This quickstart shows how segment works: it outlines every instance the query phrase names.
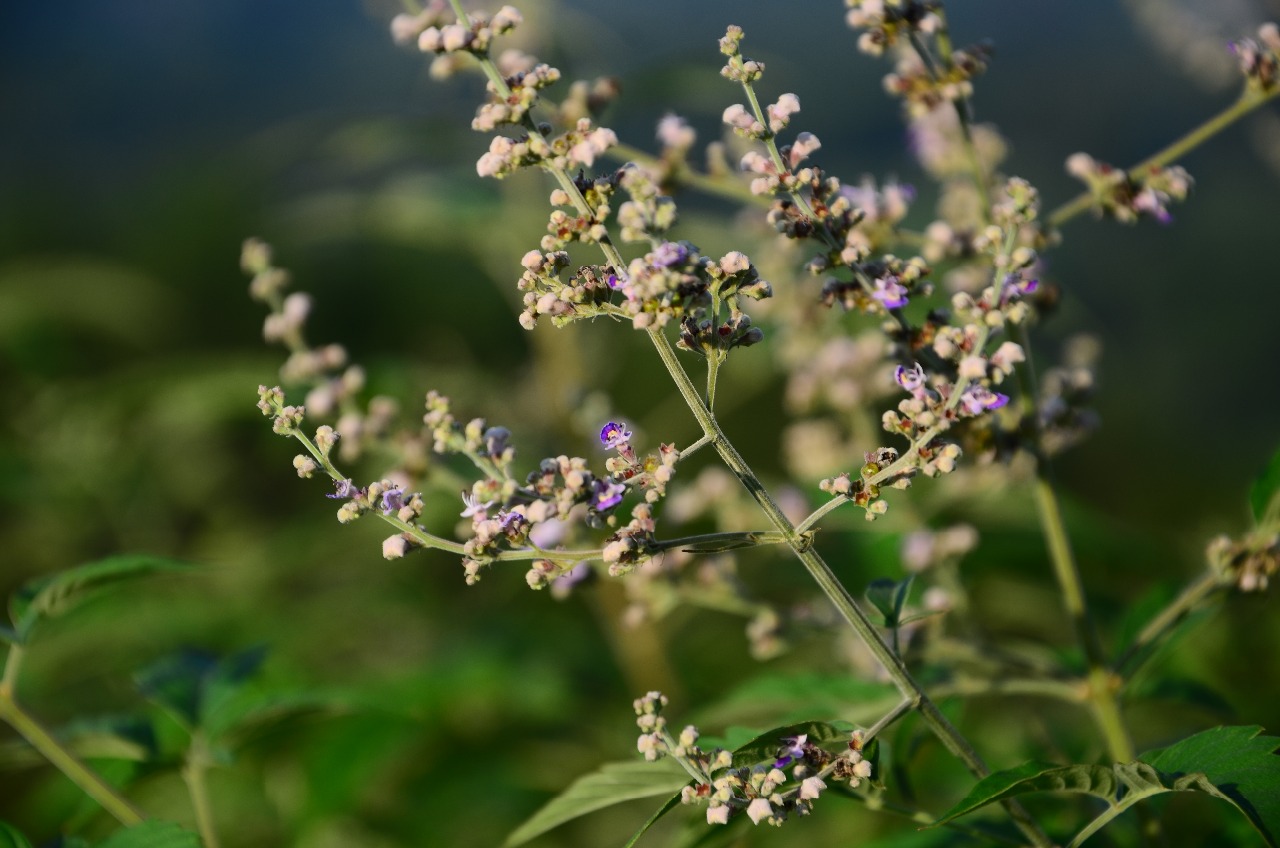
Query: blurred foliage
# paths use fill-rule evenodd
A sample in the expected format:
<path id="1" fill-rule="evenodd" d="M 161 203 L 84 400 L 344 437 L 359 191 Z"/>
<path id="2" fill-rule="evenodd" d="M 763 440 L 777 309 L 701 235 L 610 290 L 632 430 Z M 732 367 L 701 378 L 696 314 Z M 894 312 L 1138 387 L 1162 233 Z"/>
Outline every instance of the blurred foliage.
<path id="1" fill-rule="evenodd" d="M 257 705 L 297 706 L 256 729 L 208 779 L 226 846 L 496 845 L 548 797 L 601 764 L 635 754 L 630 699 L 660 685 L 689 719 L 729 723 L 856 718 L 874 683 L 815 684 L 841 665 L 809 643 L 764 664 L 749 659 L 740 619 L 694 609 L 624 631 L 620 588 L 605 583 L 563 602 L 529 591 L 514 569 L 467 590 L 453 558 L 426 554 L 386 563 L 372 522 L 340 528 L 322 486 L 295 478 L 288 448 L 253 409 L 255 386 L 273 382 L 282 355 L 260 344 L 259 315 L 235 266 L 242 237 L 262 234 L 318 304 L 309 330 L 318 341 L 341 340 L 411 415 L 428 387 L 451 394 L 460 410 L 514 426 L 522 459 L 587 451 L 602 412 L 625 408 L 654 439 L 684 441 L 696 431 L 636 335 L 615 327 L 520 331 L 514 268 L 542 230 L 547 187 L 528 174 L 498 186 L 478 182 L 470 165 L 485 143 L 465 130 L 477 84 L 427 88 L 420 57 L 391 49 L 379 10 L 326 17 L 300 1 L 257 20 L 257 4 L 175 4 L 164 12 L 132 2 L 66 24 L 74 9 L 7 11 L 9 39 L 29 42 L 0 61 L 3 93 L 34 110 L 6 130 L 0 215 L 0 591 L 106 555 L 132 551 L 185 559 L 199 567 L 109 590 L 46 628 L 26 659 L 21 694 L 36 716 L 71 733 L 146 709 L 132 685 L 138 670 L 174 656 L 232 656 L 265 645 Z M 1062 462 L 1074 539 L 1099 620 L 1109 634 L 1153 584 L 1176 585 L 1198 570 L 1209 533 L 1245 526 L 1247 486 L 1274 446 L 1280 401 L 1269 385 L 1278 289 L 1268 253 L 1276 181 L 1228 135 L 1187 162 L 1200 183 L 1173 230 L 1072 224 L 1053 271 L 1071 290 L 1043 345 L 1085 328 L 1104 336 L 1103 430 Z M 688 113 L 707 141 L 732 92 L 718 80 L 714 40 L 730 18 L 743 24 L 780 88 L 799 91 L 838 172 L 895 170 L 913 179 L 892 107 L 877 93 L 880 69 L 855 57 L 836 2 L 824 11 L 822 44 L 789 56 L 813 31 L 778 28 L 776 3 L 687 5 L 689 43 L 675 40 L 669 3 L 565 6 L 549 54 L 575 75 L 621 74 L 620 136 L 644 147 L 665 107 Z M 989 2 L 957 10 L 956 27 L 1010 44 L 978 89 L 979 116 L 1000 122 L 1016 148 L 1011 166 L 1056 199 L 1072 194 L 1059 162 L 1079 146 L 1124 162 L 1148 153 L 1213 110 L 1219 100 L 1183 89 L 1132 33 L 1098 25 L 1098 40 L 1040 8 L 1041 26 L 998 24 Z M 1139 748 L 1161 745 L 1213 721 L 1280 726 L 1280 681 L 1255 650 L 1280 638 L 1270 597 L 1238 597 L 1158 659 L 1158 671 L 1189 686 L 1130 705 Z M 972 602 L 989 632 L 1069 644 L 1032 513 L 1017 490 L 964 501 L 937 487 L 926 512 L 979 526 L 983 543 L 962 568 Z M 8 729 L 1 733 L 0 816 L 42 844 L 68 825 L 98 839 L 113 826 L 57 772 L 27 757 Z M 996 767 L 1020 761 L 1027 745 L 1080 761 L 1098 750 L 1063 731 L 1056 702 L 974 699 L 946 707 Z M 752 351 L 720 377 L 727 429 L 765 473 L 778 474 L 779 380 Z M 945 831 L 887 837 L 899 824 L 833 799 L 770 838 L 776 844 L 833 844 L 857 832 L 860 846 L 966 844 Z M 875 578 L 900 579 L 893 518 L 868 529 L 856 518 L 824 528 L 819 544 L 856 595 Z M 922 807 L 945 810 L 967 781 L 910 720 L 885 741 L 916 778 L 911 788 Z M 654 805 L 636 802 L 555 829 L 532 845 L 600 846 L 636 829 Z M 179 774 L 172 768 L 137 773 L 133 798 L 154 816 L 191 826 L 193 818 Z M 804 574 L 767 552 L 744 560 L 743 575 L 767 596 L 811 598 Z M 1224 844 L 1238 824 L 1198 814 L 1204 799 L 1174 799 L 1170 811 L 1183 844 Z M 727 249 L 725 204 L 692 198 L 684 231 L 710 251 Z M 657 824 L 650 844 L 678 839 L 685 816 Z M 621 36 L 662 19 L 662 44 Z M 105 773 L 123 780 L 128 760 L 93 758 Z M 55 70 L 77 48 L 87 51 L 70 71 Z M 1053 804 L 1032 808 L 1054 826 Z"/>

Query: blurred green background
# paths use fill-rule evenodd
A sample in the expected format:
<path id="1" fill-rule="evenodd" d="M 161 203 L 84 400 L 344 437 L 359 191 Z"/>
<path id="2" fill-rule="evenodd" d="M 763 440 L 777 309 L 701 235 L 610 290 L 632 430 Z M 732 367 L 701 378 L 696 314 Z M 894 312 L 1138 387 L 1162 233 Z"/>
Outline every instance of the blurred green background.
<path id="1" fill-rule="evenodd" d="M 451 394 L 460 412 L 513 426 L 523 466 L 559 452 L 593 456 L 591 423 L 573 410 L 620 410 L 656 440 L 689 441 L 696 428 L 669 393 L 643 340 L 617 327 L 518 329 L 517 261 L 543 231 L 548 183 L 529 173 L 499 185 L 476 179 L 473 164 L 488 142 L 466 128 L 481 88 L 476 78 L 433 84 L 420 53 L 391 46 L 383 3 L 11 3 L 0 15 L 0 413 L 0 589 L 113 552 L 153 552 L 203 563 L 197 575 L 132 583 L 53 628 L 28 659 L 22 694 L 49 724 L 135 709 L 134 670 L 184 645 L 227 653 L 266 644 L 270 684 L 347 693 L 362 708 L 294 718 L 263 733 L 211 781 L 226 845 L 491 845 L 575 775 L 635 750 L 629 701 L 657 681 L 680 688 L 674 722 L 755 673 L 738 618 L 690 611 L 636 632 L 619 630 L 620 589 L 606 585 L 562 603 L 527 590 L 520 572 L 494 573 L 469 590 L 453 557 L 428 554 L 384 562 L 374 521 L 339 527 L 321 484 L 296 479 L 287 446 L 253 408 L 256 385 L 275 382 L 282 355 L 260 343 L 261 316 L 236 265 L 242 238 L 260 235 L 316 301 L 308 338 L 342 343 L 412 418 L 429 387 Z M 1278 443 L 1275 240 L 1280 174 L 1262 130 L 1277 119 L 1275 106 L 1186 157 L 1197 188 L 1169 228 L 1074 221 L 1050 263 L 1066 295 L 1060 312 L 1035 334 L 1045 362 L 1077 331 L 1102 338 L 1100 433 L 1058 461 L 1084 569 L 1104 622 L 1114 622 L 1149 585 L 1196 574 L 1209 536 L 1246 528 L 1245 489 Z M 582 2 L 524 4 L 531 48 L 575 78 L 615 75 L 623 94 L 606 119 L 624 141 L 651 150 L 655 122 L 674 109 L 713 141 L 722 109 L 741 95 L 719 77 L 715 42 L 728 22 L 745 27 L 747 53 L 767 62 L 766 91 L 796 91 L 805 107 L 795 125 L 822 138 L 821 164 L 850 181 L 867 172 L 924 186 L 893 104 L 879 90 L 885 66 L 857 53 L 840 4 Z M 1154 3 L 1009 4 L 957 3 L 951 22 L 958 44 L 991 36 L 998 53 L 975 98 L 979 119 L 998 123 L 1012 147 L 1005 171 L 1031 179 L 1050 208 L 1077 193 L 1061 164 L 1076 149 L 1120 165 L 1141 159 L 1230 102 L 1235 84 L 1201 84 L 1212 76 L 1148 22 Z M 1219 721 L 1280 726 L 1280 684 L 1254 649 L 1280 637 L 1267 597 L 1234 599 L 1160 665 L 1222 693 L 1218 714 L 1160 705 L 1135 707 L 1140 748 Z M 1034 526 L 1015 492 L 941 516 L 978 523 L 984 543 L 964 568 L 993 630 L 1068 643 Z M 56 772 L 13 760 L 0 777 L 0 817 L 45 840 L 69 820 L 103 831 Z M 753 464 L 776 476 L 780 378 L 753 349 L 723 376 L 721 392 L 751 414 L 728 428 Z M 823 537 L 856 594 L 873 573 L 893 573 L 893 525 L 869 530 L 853 515 Z M 643 803 L 567 826 L 538 845 L 615 845 L 650 812 Z M 1018 747 L 1001 733 L 1012 708 L 971 704 L 958 714 L 1000 766 L 1017 762 Z M 765 837 L 797 845 L 857 827 L 869 845 L 881 822 L 834 809 Z M 738 212 L 720 201 L 688 197 L 685 233 L 711 251 L 742 247 L 715 229 Z M 1280 15 L 1277 2 L 1225 4 L 1203 38 L 1220 44 Z M 191 822 L 177 774 L 159 769 L 138 785 L 139 803 L 164 817 Z M 802 575 L 763 555 L 743 571 L 786 598 L 811 594 Z M 772 669 L 830 667 L 799 650 Z M 943 786 L 952 768 L 926 750 Z M 908 223 L 928 222 L 923 202 Z"/>

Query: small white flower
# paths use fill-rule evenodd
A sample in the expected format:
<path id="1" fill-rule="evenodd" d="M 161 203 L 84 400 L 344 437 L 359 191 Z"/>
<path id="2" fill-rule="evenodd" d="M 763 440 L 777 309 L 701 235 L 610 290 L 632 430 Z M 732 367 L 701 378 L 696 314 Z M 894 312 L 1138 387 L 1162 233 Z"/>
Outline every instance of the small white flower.
<path id="1" fill-rule="evenodd" d="M 756 798 L 747 806 L 746 813 L 753 823 L 758 825 L 760 821 L 772 817 L 774 811 L 769 801 L 765 798 Z"/>

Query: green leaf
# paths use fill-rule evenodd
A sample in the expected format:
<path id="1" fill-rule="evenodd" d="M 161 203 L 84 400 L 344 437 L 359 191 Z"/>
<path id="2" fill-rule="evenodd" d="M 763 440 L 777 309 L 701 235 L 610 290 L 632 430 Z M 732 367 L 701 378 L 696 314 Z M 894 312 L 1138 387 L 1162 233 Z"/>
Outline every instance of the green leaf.
<path id="1" fill-rule="evenodd" d="M 5 822 L 0 821 L 0 848 L 32 848 L 32 845 L 20 831 Z"/>
<path id="2" fill-rule="evenodd" d="M 705 725 L 723 725 L 733 722 L 747 722 L 764 717 L 782 721 L 796 721 L 817 716 L 840 716 L 856 722 L 872 723 L 901 700 L 901 696 L 892 684 L 872 682 L 845 675 L 835 675 L 807 672 L 799 674 L 761 674 L 743 683 L 718 702 L 700 710 L 699 723 Z"/>
<path id="3" fill-rule="evenodd" d="M 1280 449 L 1271 458 L 1268 464 L 1251 487 L 1248 498 L 1250 507 L 1256 523 L 1261 524 L 1268 518 L 1280 518 Z"/>
<path id="4" fill-rule="evenodd" d="M 36 627 L 42 619 L 52 618 L 65 613 L 83 600 L 92 591 L 126 579 L 162 571 L 178 571 L 193 568 L 189 563 L 150 555 L 121 555 L 83 565 L 51 575 L 35 579 L 18 590 L 9 600 L 10 618 L 14 625 L 12 641 L 22 645 L 29 642 Z"/>
<path id="5" fill-rule="evenodd" d="M 1262 735 L 1262 728 L 1257 726 L 1216 727 L 1194 735 L 1164 749 L 1143 754 L 1140 759 L 1168 774 L 1203 773 L 1232 804 L 1237 807 L 1270 845 L 1275 846 L 1280 840 L 1280 757 L 1275 752 L 1280 746 L 1280 738 Z"/>
<path id="6" fill-rule="evenodd" d="M 1111 765 L 1080 765 L 1062 766 L 1034 761 L 993 774 L 979 782 L 968 795 L 931 825 L 936 826 L 997 800 L 1034 792 L 1061 791 L 1091 795 L 1107 802 L 1108 808 L 1076 836 L 1071 845 L 1078 845 L 1118 815 L 1142 799 L 1169 792 L 1198 791 L 1228 802 L 1241 812 L 1272 847 L 1277 845 L 1276 837 L 1280 830 L 1280 757 L 1273 752 L 1280 746 L 1280 738 L 1260 736 L 1260 727 L 1225 727 L 1202 732 L 1170 747 L 1145 754 L 1137 762 Z"/>
<path id="7" fill-rule="evenodd" d="M 1035 792 L 1058 791 L 1089 795 L 1106 801 L 1109 807 L 1077 835 L 1070 845 L 1078 845 L 1117 816 L 1139 801 L 1166 792 L 1196 790 L 1221 798 L 1226 798 L 1201 772 L 1180 776 L 1163 775 L 1148 763 L 1140 762 L 1109 765 L 1078 765 L 1064 766 L 1032 761 L 1011 769 L 995 773 L 980 781 L 966 797 L 930 826 L 937 826 L 995 801 Z"/>
<path id="8" fill-rule="evenodd" d="M 265 648 L 257 647 L 222 658 L 208 652 L 189 649 L 164 657 L 137 674 L 137 687 L 144 696 L 164 709 L 188 730 L 202 727 L 213 706 L 224 702 L 257 670 L 265 656 Z"/>
<path id="9" fill-rule="evenodd" d="M 98 844 L 97 848 L 201 848 L 201 842 L 196 833 L 184 829 L 173 823 L 151 820 L 135 826 L 115 832 L 105 840 Z"/>
<path id="10" fill-rule="evenodd" d="M 1164 702 L 1166 710 L 1179 710 L 1183 712 L 1202 711 L 1212 717 L 1211 720 L 1219 720 L 1232 714 L 1233 708 L 1225 698 L 1209 686 L 1201 682 L 1183 678 L 1156 678 L 1143 682 L 1129 688 L 1128 699 L 1133 700 Z"/>
<path id="11" fill-rule="evenodd" d="M 668 757 L 656 762 L 632 761 L 606 764 L 597 771 L 579 778 L 562 793 L 551 800 L 511 833 L 503 844 L 507 848 L 520 845 L 574 818 L 626 801 L 669 794 L 678 791 L 690 782 L 690 777 L 677 762 Z"/>
<path id="12" fill-rule="evenodd" d="M 643 834 L 655 823 L 678 805 L 681 801 L 682 793 L 678 791 L 671 796 L 657 811 L 646 820 L 632 837 L 625 843 L 624 848 L 633 848 L 637 843 Z"/>
<path id="13" fill-rule="evenodd" d="M 11 627 L 6 625 L 0 625 L 0 641 L 14 645 L 22 644 L 18 631 Z M 1 848 L 3 843 L 0 843 Z"/>
<path id="14" fill-rule="evenodd" d="M 883 626 L 893 629 L 901 624 L 901 612 L 905 605 L 914 577 L 913 575 L 900 581 L 884 578 L 873 580 L 868 586 L 865 593 L 867 600 L 881 615 Z"/>
<path id="15" fill-rule="evenodd" d="M 361 708 L 360 697 L 355 693 L 337 691 L 262 689 L 250 686 L 238 687 L 223 687 L 216 698 L 206 700 L 202 725 L 210 739 L 220 744 L 236 747 L 252 732 L 264 726 L 304 712 L 324 712 L 334 714 L 351 712 Z"/>

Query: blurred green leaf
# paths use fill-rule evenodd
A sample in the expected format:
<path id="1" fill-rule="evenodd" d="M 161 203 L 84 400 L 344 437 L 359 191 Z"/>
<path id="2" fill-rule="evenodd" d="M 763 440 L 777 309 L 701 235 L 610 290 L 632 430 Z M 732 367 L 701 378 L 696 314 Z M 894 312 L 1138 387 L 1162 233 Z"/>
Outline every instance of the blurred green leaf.
<path id="1" fill-rule="evenodd" d="M 0 848 L 32 848 L 31 844 L 22 833 L 15 828 L 5 822 L 0 821 Z"/>
<path id="2" fill-rule="evenodd" d="M 808 672 L 804 673 L 768 673 L 751 678 L 719 700 L 700 711 L 701 723 L 721 725 L 745 715 L 753 716 L 766 715 L 785 721 L 796 721 L 807 716 L 841 716 L 853 721 L 873 721 L 899 701 L 901 696 L 892 684 L 869 681 L 848 675 Z"/>
<path id="3" fill-rule="evenodd" d="M 348 712 L 359 707 L 359 697 L 355 692 L 341 691 L 258 689 L 246 686 L 238 688 L 224 687 L 225 696 L 217 701 L 207 703 L 202 726 L 212 741 L 235 747 L 249 734 L 265 725 L 303 712 Z"/>
<path id="4" fill-rule="evenodd" d="M 164 709 L 189 730 L 201 728 L 212 707 L 225 702 L 236 688 L 242 685 L 259 667 L 266 654 L 266 648 L 258 647 L 220 658 L 209 652 L 189 649 L 164 657 L 138 673 L 137 686 L 142 695 Z"/>
<path id="5" fill-rule="evenodd" d="M 1261 524 L 1268 518 L 1280 518 L 1280 450 L 1276 450 L 1266 467 L 1255 481 L 1249 492 L 1249 503 L 1256 523 Z"/>
<path id="6" fill-rule="evenodd" d="M 899 581 L 883 578 L 873 580 L 867 587 L 865 595 L 869 603 L 880 613 L 883 626 L 893 629 L 901 624 L 901 613 L 905 605 L 914 577 L 913 575 Z"/>
<path id="7" fill-rule="evenodd" d="M 1194 735 L 1166 748 L 1145 753 L 1140 758 L 1165 773 L 1179 775 L 1202 772 L 1246 817 L 1270 845 L 1275 846 L 1280 838 L 1280 757 L 1275 753 L 1280 746 L 1280 738 L 1262 735 L 1262 728 L 1257 726 L 1216 727 Z"/>
<path id="8" fill-rule="evenodd" d="M 35 628 L 42 619 L 56 617 L 63 614 L 82 601 L 93 591 L 127 579 L 157 572 L 190 570 L 193 566 L 189 563 L 157 556 L 132 554 L 116 556 L 82 565 L 31 581 L 11 596 L 9 604 L 11 620 L 15 626 L 16 642 L 27 645 Z"/>
<path id="9" fill-rule="evenodd" d="M 1177 596 L 1177 587 L 1172 581 L 1159 581 L 1150 586 L 1142 595 L 1126 605 L 1114 629 L 1113 650 L 1118 657 L 1131 645 L 1143 628 L 1159 614 Z"/>
<path id="10" fill-rule="evenodd" d="M 1160 678 L 1147 678 L 1139 686 L 1131 686 L 1128 690 L 1128 700 L 1142 699 L 1140 700 L 1167 702 L 1170 707 L 1187 709 L 1198 708 L 1220 717 L 1230 716 L 1233 711 L 1231 704 L 1219 693 L 1203 682 L 1184 678 Z"/>
<path id="11" fill-rule="evenodd" d="M 597 771 L 579 778 L 569 788 L 546 804 L 507 837 L 503 848 L 514 848 L 568 821 L 594 811 L 626 801 L 668 794 L 678 791 L 691 781 L 689 774 L 670 757 L 655 762 L 633 761 L 606 764 Z"/>
<path id="12" fill-rule="evenodd" d="M 201 842 L 196 833 L 184 829 L 177 824 L 152 820 L 126 829 L 118 831 L 97 845 L 97 848 L 201 848 Z"/>

